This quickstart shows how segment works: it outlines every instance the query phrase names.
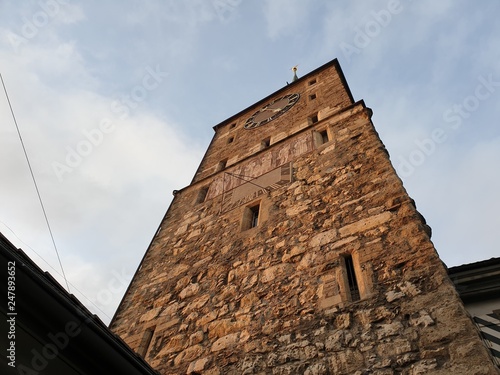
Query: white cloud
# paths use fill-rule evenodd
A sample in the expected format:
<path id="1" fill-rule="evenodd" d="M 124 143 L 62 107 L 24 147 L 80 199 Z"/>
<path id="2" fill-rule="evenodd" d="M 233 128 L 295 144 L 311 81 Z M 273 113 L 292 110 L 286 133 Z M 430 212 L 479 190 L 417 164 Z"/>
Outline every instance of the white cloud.
<path id="1" fill-rule="evenodd" d="M 53 39 L 49 41 L 34 40 L 25 44 L 21 53 L 15 53 L 8 44 L 0 47 L 3 74 L 50 222 L 68 280 L 91 299 L 95 299 L 111 279 L 110 270 L 121 271 L 125 263 L 126 273 L 131 276 L 166 208 L 172 191 L 187 185 L 202 154 L 201 146 L 190 141 L 177 124 L 159 118 L 148 111 L 147 100 L 155 95 L 155 89 L 163 83 L 148 79 L 146 86 L 155 88 L 142 90 L 147 72 L 143 67 L 136 85 L 138 95 L 125 112 L 113 111 L 112 103 L 118 98 L 101 94 L 101 83 L 93 76 L 76 43 Z M 65 286 L 56 256 L 51 243 L 11 116 L 6 101 L 2 100 L 0 106 L 3 121 L 0 130 L 4 147 L 0 151 L 0 174 L 9 176 L 8 182 L 0 185 L 1 220 L 28 245 L 19 244 L 43 268 L 47 269 Z M 54 161 L 66 166 L 70 150 L 79 156 L 79 161 L 69 166 L 70 172 L 65 171 L 60 182 L 53 170 Z M 110 317 L 126 287 L 119 292 L 113 292 L 110 300 L 101 307 Z M 105 134 L 99 126 L 105 118 L 112 122 Z M 3 231 L 10 237 L 10 230 L 1 225 Z M 87 134 L 93 134 L 94 145 Z M 40 260 L 30 247 L 45 260 Z M 92 311 L 98 312 L 93 306 L 88 304 Z M 130 96 L 133 90 L 124 93 Z"/>

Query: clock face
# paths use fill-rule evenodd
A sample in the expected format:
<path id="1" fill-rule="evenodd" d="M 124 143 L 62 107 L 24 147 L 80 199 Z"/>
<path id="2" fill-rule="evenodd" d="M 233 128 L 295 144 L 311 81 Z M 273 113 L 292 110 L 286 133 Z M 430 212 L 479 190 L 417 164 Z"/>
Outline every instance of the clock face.
<path id="1" fill-rule="evenodd" d="M 268 104 L 253 114 L 246 122 L 244 126 L 245 129 L 252 129 L 265 124 L 273 120 L 281 115 L 290 109 L 300 98 L 300 94 L 294 93 L 279 98 Z"/>

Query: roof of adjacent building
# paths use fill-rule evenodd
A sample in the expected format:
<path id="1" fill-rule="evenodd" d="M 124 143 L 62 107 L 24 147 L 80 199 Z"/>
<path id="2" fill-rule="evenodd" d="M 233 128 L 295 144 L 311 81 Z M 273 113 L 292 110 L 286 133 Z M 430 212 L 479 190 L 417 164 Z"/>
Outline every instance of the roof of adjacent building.
<path id="1" fill-rule="evenodd" d="M 49 273 L 42 270 L 21 250 L 16 248 L 5 236 L 0 233 L 0 254 L 5 276 L 8 266 L 12 270 L 10 279 L 4 276 L 1 282 L 3 295 L 7 296 L 8 285 L 10 285 L 12 305 L 4 301 L 0 306 L 0 311 L 5 317 L 1 319 L 4 326 L 9 318 L 15 323 L 13 340 L 15 348 L 15 360 L 16 368 L 7 365 L 10 360 L 2 355 L 3 368 L 16 373 L 24 367 L 25 373 L 54 374 L 95 374 L 100 373 L 123 374 L 159 374 L 135 353 L 96 316 L 89 311 L 74 295 L 68 293 Z M 8 333 L 9 326 L 1 330 Z"/>
<path id="2" fill-rule="evenodd" d="M 448 268 L 448 273 L 462 299 L 466 302 L 472 302 L 496 297 L 500 296 L 500 258 L 492 258 L 490 259 Z"/>

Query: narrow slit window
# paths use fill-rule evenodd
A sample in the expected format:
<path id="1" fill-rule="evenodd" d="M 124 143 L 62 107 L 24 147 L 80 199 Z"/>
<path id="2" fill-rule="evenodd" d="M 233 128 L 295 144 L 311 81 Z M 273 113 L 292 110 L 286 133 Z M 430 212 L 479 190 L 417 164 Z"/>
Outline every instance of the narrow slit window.
<path id="1" fill-rule="evenodd" d="M 229 128 L 232 129 L 234 129 L 236 127 L 236 123 L 232 123 Z"/>
<path id="2" fill-rule="evenodd" d="M 155 328 L 156 327 L 151 327 L 153 328 L 148 328 L 144 333 L 139 346 L 137 350 L 137 355 L 138 353 L 141 357 L 145 358 L 151 343 Z"/>
<path id="3" fill-rule="evenodd" d="M 229 137 L 227 143 L 229 144 L 233 142 L 234 141 L 234 137 Z"/>
<path id="4" fill-rule="evenodd" d="M 197 204 L 202 203 L 205 201 L 209 188 L 208 186 L 201 188 L 198 194 L 196 201 Z"/>
<path id="5" fill-rule="evenodd" d="M 258 225 L 259 213 L 259 206 L 255 206 L 251 208 L 250 209 L 251 213 L 251 217 L 250 228 L 256 227 Z"/>
<path id="6" fill-rule="evenodd" d="M 351 255 L 344 255 L 345 269 L 347 275 L 348 287 L 351 301 L 356 301 L 360 300 L 360 295 L 357 278 L 355 272 L 353 260 Z"/>

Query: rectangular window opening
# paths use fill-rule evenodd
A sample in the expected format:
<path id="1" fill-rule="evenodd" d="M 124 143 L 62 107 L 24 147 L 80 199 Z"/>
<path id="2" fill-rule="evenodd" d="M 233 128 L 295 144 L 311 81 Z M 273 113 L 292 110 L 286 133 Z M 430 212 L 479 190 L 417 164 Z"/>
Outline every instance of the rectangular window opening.
<path id="1" fill-rule="evenodd" d="M 329 141 L 328 134 L 327 130 L 322 130 L 324 131 L 320 131 L 319 134 L 321 137 L 322 144 L 327 143 Z"/>
<path id="2" fill-rule="evenodd" d="M 331 140 L 330 139 L 327 128 L 323 130 L 315 131 L 313 135 L 313 137 L 316 147 L 318 147 L 324 144 L 329 142 Z"/>
<path id="3" fill-rule="evenodd" d="M 319 120 L 318 118 L 318 114 L 317 113 L 315 114 L 310 116 L 308 120 L 309 120 L 309 124 L 313 124 L 318 122 Z"/>
<path id="4" fill-rule="evenodd" d="M 312 79 L 314 80 L 311 80 L 307 83 L 310 85 L 312 85 L 316 84 L 317 80 L 316 82 L 316 79 Z"/>
<path id="5" fill-rule="evenodd" d="M 226 168 L 228 159 L 223 159 L 225 160 L 221 160 L 218 164 L 217 167 L 217 171 L 220 171 Z"/>
<path id="6" fill-rule="evenodd" d="M 344 255 L 344 260 L 348 283 L 349 292 L 351 301 L 356 301 L 360 300 L 360 295 L 357 278 L 355 272 L 353 260 L 351 255 Z"/>
<path id="7" fill-rule="evenodd" d="M 258 226 L 259 222 L 260 208 L 260 202 L 259 204 L 252 206 L 246 207 L 243 214 L 242 229 L 243 230 L 247 230 Z"/>
<path id="8" fill-rule="evenodd" d="M 198 195 L 196 201 L 197 204 L 202 203 L 205 201 L 209 188 L 208 186 L 201 188 L 198 193 Z"/>
<path id="9" fill-rule="evenodd" d="M 315 95 L 317 94 L 312 94 L 310 95 L 309 96 L 309 100 L 315 100 L 317 96 Z"/>
<path id="10" fill-rule="evenodd" d="M 261 141 L 261 150 L 266 148 L 270 146 L 270 137 L 267 138 Z"/>
<path id="11" fill-rule="evenodd" d="M 137 350 L 137 355 L 138 353 L 141 357 L 145 358 L 151 343 L 155 328 L 156 327 L 151 327 L 153 328 L 148 328 L 144 333 L 139 346 Z"/>
<path id="12" fill-rule="evenodd" d="M 250 228 L 256 227 L 258 225 L 259 211 L 259 206 L 255 206 L 250 208 L 251 213 L 251 217 Z"/>
<path id="13" fill-rule="evenodd" d="M 232 129 L 234 129 L 236 127 L 236 123 L 232 123 L 229 128 Z"/>
<path id="14" fill-rule="evenodd" d="M 234 141 L 234 137 L 229 137 L 227 143 L 229 144 L 233 142 Z"/>

